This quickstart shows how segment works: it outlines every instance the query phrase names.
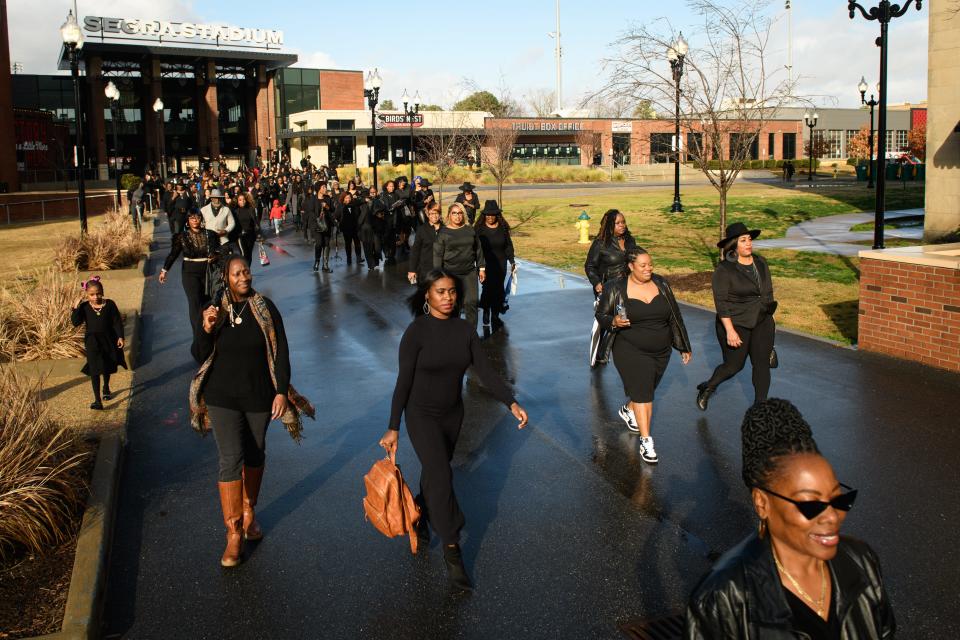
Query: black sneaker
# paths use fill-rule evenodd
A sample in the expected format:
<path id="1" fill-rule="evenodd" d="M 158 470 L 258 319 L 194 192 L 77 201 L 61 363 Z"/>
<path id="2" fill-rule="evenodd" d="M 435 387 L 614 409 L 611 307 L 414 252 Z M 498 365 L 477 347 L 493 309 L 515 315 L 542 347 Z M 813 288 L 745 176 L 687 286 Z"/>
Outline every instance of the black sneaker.
<path id="1" fill-rule="evenodd" d="M 654 447 L 654 441 L 652 437 L 640 437 L 640 455 L 643 460 L 651 464 L 657 464 L 659 459 Z"/>
<path id="2" fill-rule="evenodd" d="M 626 403 L 619 408 L 619 415 L 624 421 L 628 429 L 633 432 L 639 433 L 639 430 L 634 413 Z"/>
<path id="3" fill-rule="evenodd" d="M 103 410 L 104 408 L 102 403 L 99 399 L 90 405 L 90 409 L 95 410 Z"/>

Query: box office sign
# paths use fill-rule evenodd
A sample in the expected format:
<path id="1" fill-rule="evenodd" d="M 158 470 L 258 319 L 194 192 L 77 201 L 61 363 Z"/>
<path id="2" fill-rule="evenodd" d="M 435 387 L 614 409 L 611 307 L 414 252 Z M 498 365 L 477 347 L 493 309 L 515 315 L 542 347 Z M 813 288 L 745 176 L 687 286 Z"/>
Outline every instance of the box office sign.
<path id="1" fill-rule="evenodd" d="M 90 33 L 97 34 L 103 38 L 132 39 L 143 39 L 159 41 L 184 42 L 203 44 L 236 44 L 266 48 L 283 46 L 283 32 L 278 30 L 253 28 L 243 28 L 234 26 L 142 19 L 85 16 L 83 22 L 83 29 Z"/>
<path id="2" fill-rule="evenodd" d="M 424 122 L 424 118 L 423 114 L 417 114 L 412 116 L 412 123 L 410 118 L 404 114 L 379 114 L 377 124 L 379 128 L 391 128 L 410 127 L 411 125 L 415 128 L 423 127 Z"/>
<path id="3" fill-rule="evenodd" d="M 565 122 L 535 121 L 533 122 L 516 122 L 512 123 L 511 128 L 516 131 L 583 131 L 584 127 L 582 122 Z"/>

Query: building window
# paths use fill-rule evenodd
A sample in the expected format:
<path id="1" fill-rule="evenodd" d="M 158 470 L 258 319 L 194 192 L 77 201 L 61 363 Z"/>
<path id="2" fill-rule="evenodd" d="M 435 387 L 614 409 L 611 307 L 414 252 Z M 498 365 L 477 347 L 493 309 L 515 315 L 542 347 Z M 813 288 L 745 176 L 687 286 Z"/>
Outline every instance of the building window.
<path id="1" fill-rule="evenodd" d="M 518 143 L 513 146 L 512 159 L 516 162 L 523 164 L 576 165 L 580 165 L 580 149 L 578 145 L 570 143 L 551 144 L 547 143 Z"/>
<path id="2" fill-rule="evenodd" d="M 355 120 L 327 120 L 327 129 L 332 130 L 351 130 L 355 129 Z"/>
<path id="3" fill-rule="evenodd" d="M 796 158 L 796 133 L 782 133 L 782 159 L 789 159 L 791 160 Z"/>
<path id="4" fill-rule="evenodd" d="M 772 133 L 768 133 L 767 148 L 767 159 L 775 159 L 775 133 L 770 132 Z"/>
<path id="5" fill-rule="evenodd" d="M 845 130 L 844 149 L 844 156 L 850 158 L 850 146 L 851 140 L 859 134 L 859 130 Z"/>
<path id="6" fill-rule="evenodd" d="M 650 133 L 650 163 L 669 163 L 673 161 L 673 134 L 669 133 Z"/>
<path id="7" fill-rule="evenodd" d="M 827 130 L 824 139 L 827 146 L 825 158 L 836 159 L 841 158 L 842 147 L 841 146 L 843 131 L 841 130 Z"/>
<path id="8" fill-rule="evenodd" d="M 734 132 L 729 134 L 729 145 L 728 156 L 732 161 L 736 155 L 738 150 L 742 150 L 746 144 L 750 145 L 749 149 L 744 156 L 745 160 L 759 160 L 759 140 L 758 135 L 754 134 L 738 133 Z"/>
<path id="9" fill-rule="evenodd" d="M 685 154 L 685 161 L 688 162 L 695 161 L 695 158 L 701 157 L 704 153 L 703 133 L 698 132 L 688 132 L 687 135 Z"/>
<path id="10" fill-rule="evenodd" d="M 905 152 L 909 150 L 908 135 L 908 131 L 904 130 L 897 130 L 896 132 L 897 150 Z"/>

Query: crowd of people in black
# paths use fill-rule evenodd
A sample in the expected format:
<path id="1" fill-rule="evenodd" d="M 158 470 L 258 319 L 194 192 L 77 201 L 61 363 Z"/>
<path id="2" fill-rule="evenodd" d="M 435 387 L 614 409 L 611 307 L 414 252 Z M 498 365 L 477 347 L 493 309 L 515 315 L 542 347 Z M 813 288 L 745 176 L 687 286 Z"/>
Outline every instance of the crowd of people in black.
<path id="1" fill-rule="evenodd" d="M 407 261 L 406 280 L 417 288 L 407 301 L 414 318 L 400 341 L 398 373 L 387 430 L 379 442 L 390 453 L 396 452 L 402 416 L 421 466 L 417 536 L 427 544 L 431 530 L 441 539 L 450 581 L 461 590 L 473 589 L 458 545 L 465 522 L 454 489 L 451 461 L 464 419 L 462 388 L 465 371 L 473 366 L 485 386 L 525 427 L 529 416 L 486 359 L 476 331 L 481 308 L 483 328 L 497 330 L 508 307 L 504 283 L 516 263 L 510 229 L 496 200 L 481 201 L 468 181 L 444 214 L 426 179 L 386 181 L 381 191 L 352 176 L 343 186 L 335 169 L 315 168 L 307 161 L 296 171 L 289 163 L 230 172 L 195 172 L 164 184 L 146 178 L 143 187 L 167 214 L 172 234 L 171 250 L 160 274 L 161 284 L 178 257 L 194 335 L 192 353 L 201 367 L 190 388 L 191 422 L 199 432 L 213 431 L 218 446 L 220 498 L 228 537 L 221 564 L 230 567 L 241 563 L 243 542 L 263 537 L 254 511 L 264 472 L 266 426 L 280 418 L 295 439 L 299 439 L 302 416 L 313 416 L 313 406 L 293 389 L 289 349 L 279 308 L 253 289 L 251 269 L 257 241 L 269 236 L 262 225 L 266 216 L 279 236 L 286 226 L 315 246 L 313 271 L 331 272 L 331 252 L 343 251 L 347 267 L 365 265 L 370 270 Z M 857 493 L 839 482 L 815 441 L 810 427 L 791 403 L 767 397 L 777 357 L 774 347 L 776 303 L 770 268 L 752 248 L 759 231 L 738 222 L 726 228 L 712 282 L 716 312 L 715 330 L 724 360 L 697 389 L 696 404 L 703 412 L 721 383 L 737 374 L 751 359 L 755 400 L 742 425 L 743 478 L 759 521 L 758 529 L 722 558 L 692 592 L 686 616 L 686 638 L 888 638 L 896 627 L 875 554 L 867 545 L 839 534 Z M 617 411 L 630 430 L 639 434 L 640 456 L 650 464 L 660 461 L 651 435 L 654 395 L 675 349 L 686 365 L 694 354 L 681 311 L 668 279 L 654 272 L 654 257 L 635 242 L 620 211 L 607 211 L 584 265 L 595 296 L 600 338 L 594 361 L 600 365 L 612 358 L 628 399 Z M 72 322 L 87 325 L 88 364 L 98 404 L 101 391 L 109 398 L 109 374 L 123 364 L 123 327 L 100 282 L 87 282 Z"/>

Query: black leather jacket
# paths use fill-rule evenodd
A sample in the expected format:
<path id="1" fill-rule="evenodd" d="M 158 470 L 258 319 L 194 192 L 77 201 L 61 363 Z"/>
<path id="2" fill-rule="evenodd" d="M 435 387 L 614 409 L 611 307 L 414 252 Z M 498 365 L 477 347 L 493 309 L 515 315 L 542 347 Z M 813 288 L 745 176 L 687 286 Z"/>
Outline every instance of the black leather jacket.
<path id="1" fill-rule="evenodd" d="M 769 539 L 761 539 L 754 533 L 723 556 L 694 590 L 687 607 L 684 636 L 686 640 L 712 639 L 735 640 L 781 640 L 807 638 L 805 634 L 792 630 L 791 614 L 774 561 Z M 876 640 L 893 638 L 896 630 L 894 615 L 885 591 L 877 556 L 867 544 L 842 535 L 836 556 L 828 565 L 835 591 L 831 616 L 839 616 L 842 640 Z"/>
<path id="2" fill-rule="evenodd" d="M 622 251 L 616 241 L 602 242 L 599 238 L 594 240 L 588 252 L 584 266 L 585 272 L 593 288 L 609 280 L 627 275 L 626 252 L 637 246 L 633 236 L 626 232 L 624 236 L 624 247 Z"/>
<path id="3" fill-rule="evenodd" d="M 604 360 L 608 359 L 618 330 L 613 326 L 617 305 L 626 305 L 627 293 L 627 277 L 621 277 L 606 284 L 596 309 L 596 318 L 600 326 L 605 330 L 603 334 L 598 352 Z M 667 300 L 671 310 L 671 319 L 670 323 L 673 348 L 683 353 L 692 352 L 691 344 L 675 297 L 667 280 L 657 274 L 653 274 L 652 279 L 659 291 Z"/>

